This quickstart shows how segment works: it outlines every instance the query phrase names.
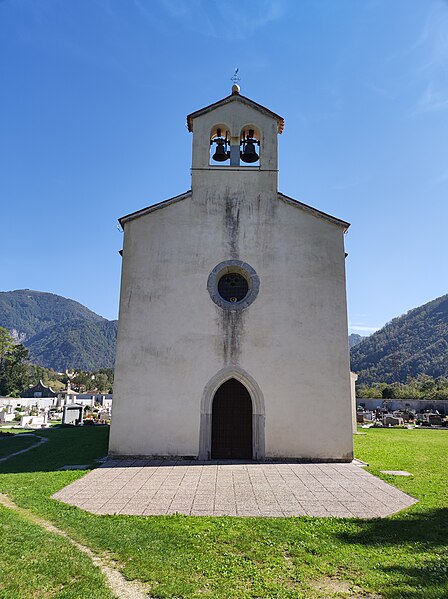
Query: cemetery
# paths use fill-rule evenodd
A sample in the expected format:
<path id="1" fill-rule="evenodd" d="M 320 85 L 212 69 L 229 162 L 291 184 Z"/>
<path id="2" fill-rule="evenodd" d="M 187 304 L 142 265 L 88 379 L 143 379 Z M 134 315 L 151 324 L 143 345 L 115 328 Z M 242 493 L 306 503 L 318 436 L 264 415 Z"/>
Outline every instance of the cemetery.
<path id="1" fill-rule="evenodd" d="M 433 402 L 426 400 L 404 400 L 392 402 L 393 401 L 368 400 L 362 399 L 357 405 L 356 418 L 357 424 L 366 427 L 374 427 L 378 428 L 383 427 L 406 426 L 407 428 L 422 427 L 439 427 L 443 428 L 448 427 L 448 417 L 445 410 L 448 408 L 448 402 L 444 400 Z M 370 405 L 370 410 L 366 405 Z"/>
<path id="2" fill-rule="evenodd" d="M 50 387 L 44 385 L 42 381 L 22 393 L 20 397 L 0 397 L 0 426 L 11 426 L 22 429 L 35 429 L 44 428 L 61 423 L 69 425 L 80 426 L 84 424 L 109 424 L 111 419 L 112 403 L 112 394 L 104 394 L 95 392 L 89 393 L 82 393 L 72 390 L 69 379 L 66 388 L 57 393 Z"/>
<path id="3" fill-rule="evenodd" d="M 0 429 L 3 427 L 13 427 L 19 429 L 35 429 L 46 428 L 60 424 L 79 426 L 97 424 L 109 424 L 111 417 L 111 407 L 93 403 L 92 404 L 90 399 L 87 405 L 81 401 L 71 402 L 63 406 L 50 406 L 43 404 L 42 400 L 37 399 L 29 402 L 22 400 L 14 400 L 10 398 L 5 398 L 5 403 L 0 406 Z"/>

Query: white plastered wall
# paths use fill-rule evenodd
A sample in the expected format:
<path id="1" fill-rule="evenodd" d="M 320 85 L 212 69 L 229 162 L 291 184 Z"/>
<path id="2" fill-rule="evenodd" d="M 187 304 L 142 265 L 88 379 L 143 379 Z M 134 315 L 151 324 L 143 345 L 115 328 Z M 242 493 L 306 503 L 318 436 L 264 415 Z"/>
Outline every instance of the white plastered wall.
<path id="1" fill-rule="evenodd" d="M 341 228 L 276 199 L 267 202 L 234 200 L 230 212 L 238 216 L 237 232 L 223 198 L 185 199 L 126 224 L 113 420 L 110 451 L 121 454 L 164 455 L 198 455 L 201 399 L 206 385 L 217 372 L 230 364 L 238 365 L 250 374 L 262 390 L 265 402 L 265 455 L 273 457 L 344 458 L 351 452 L 351 410 L 347 339 L 343 236 Z M 232 245 L 236 247 L 238 256 L 253 267 L 260 278 L 260 292 L 253 304 L 233 318 L 212 302 L 207 290 L 207 277 L 216 264 L 229 257 Z"/>

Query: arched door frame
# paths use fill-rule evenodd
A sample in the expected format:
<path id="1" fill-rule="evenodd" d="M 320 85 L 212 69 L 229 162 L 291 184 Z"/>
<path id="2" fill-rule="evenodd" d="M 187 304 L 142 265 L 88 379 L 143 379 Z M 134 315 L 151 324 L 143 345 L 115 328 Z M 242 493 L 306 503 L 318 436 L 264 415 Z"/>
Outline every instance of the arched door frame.
<path id="1" fill-rule="evenodd" d="M 226 367 L 220 371 L 209 381 L 204 390 L 201 402 L 200 425 L 199 454 L 197 459 L 204 460 L 210 460 L 211 456 L 212 412 L 213 399 L 217 390 L 223 383 L 232 378 L 236 379 L 245 386 L 249 393 L 252 401 L 252 455 L 254 460 L 262 460 L 265 456 L 265 407 L 263 395 L 258 385 L 252 377 L 242 369 L 237 367 Z"/>

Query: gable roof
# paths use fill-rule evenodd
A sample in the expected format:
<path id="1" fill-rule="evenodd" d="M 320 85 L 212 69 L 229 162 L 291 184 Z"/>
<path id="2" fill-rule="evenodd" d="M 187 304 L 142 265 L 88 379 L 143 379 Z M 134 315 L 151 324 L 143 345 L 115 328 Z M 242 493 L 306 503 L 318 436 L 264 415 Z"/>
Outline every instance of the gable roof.
<path id="1" fill-rule="evenodd" d="M 49 386 L 45 385 L 41 379 L 37 384 L 27 389 L 20 394 L 20 397 L 25 398 L 34 398 L 36 393 L 42 393 L 42 398 L 56 397 L 57 393 Z"/>
<path id="2" fill-rule="evenodd" d="M 337 218 L 283 194 L 278 191 L 277 196 L 279 200 L 303 210 L 317 217 L 328 221 L 342 227 L 345 231 L 349 228 L 350 223 Z M 126 222 L 155 211 L 184 200 L 191 197 L 192 192 L 190 190 L 182 194 L 144 208 L 140 210 L 121 217 L 118 221 L 122 227 Z"/>
<path id="3" fill-rule="evenodd" d="M 189 132 L 193 132 L 193 120 L 198 117 L 211 111 L 221 106 L 223 106 L 233 101 L 238 101 L 251 107 L 258 111 L 271 117 L 278 121 L 278 133 L 281 134 L 284 127 L 284 119 L 280 116 L 267 108 L 246 97 L 239 94 L 239 92 L 233 92 L 232 94 L 220 100 L 194 112 L 187 116 L 187 127 Z"/>
<path id="4" fill-rule="evenodd" d="M 343 227 L 344 232 L 350 227 L 350 223 L 337 218 L 321 211 L 313 207 L 303 203 L 290 197 L 278 192 L 278 198 L 282 201 L 286 203 L 297 207 L 317 217 L 330 222 L 339 226 Z"/>

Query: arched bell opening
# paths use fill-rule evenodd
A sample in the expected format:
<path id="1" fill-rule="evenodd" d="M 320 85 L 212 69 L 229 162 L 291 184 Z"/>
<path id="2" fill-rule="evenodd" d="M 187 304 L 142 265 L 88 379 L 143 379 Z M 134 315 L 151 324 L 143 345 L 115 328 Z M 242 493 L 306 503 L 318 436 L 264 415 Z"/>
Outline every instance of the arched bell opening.
<path id="1" fill-rule="evenodd" d="M 227 166 L 230 162 L 230 137 L 229 128 L 224 124 L 222 124 L 213 126 L 210 137 L 210 157 L 209 164 L 217 166 Z"/>
<path id="2" fill-rule="evenodd" d="M 253 411 L 251 397 L 245 386 L 235 379 L 231 378 L 223 383 L 217 390 L 213 399 L 212 410 L 211 459 L 252 459 L 252 445 L 253 441 L 252 418 Z"/>
<path id="3" fill-rule="evenodd" d="M 260 132 L 255 125 L 248 125 L 242 128 L 240 136 L 240 166 L 260 166 Z"/>

